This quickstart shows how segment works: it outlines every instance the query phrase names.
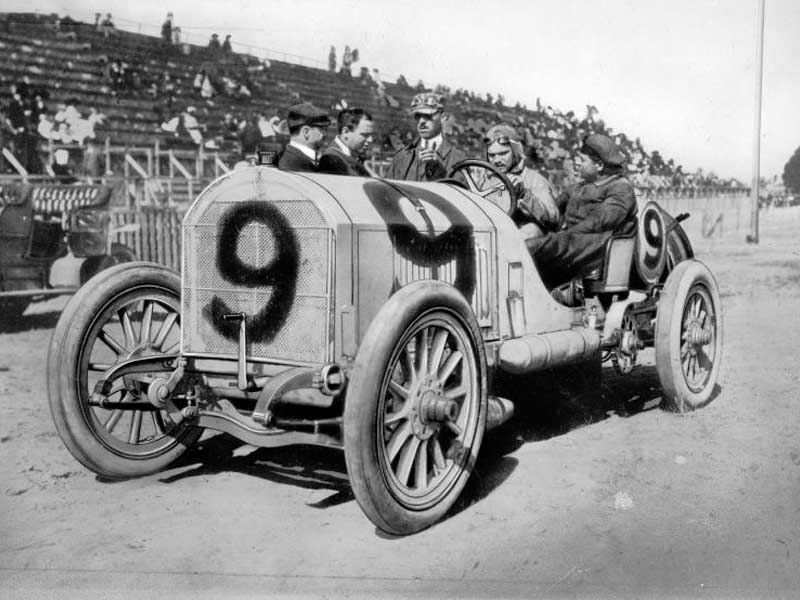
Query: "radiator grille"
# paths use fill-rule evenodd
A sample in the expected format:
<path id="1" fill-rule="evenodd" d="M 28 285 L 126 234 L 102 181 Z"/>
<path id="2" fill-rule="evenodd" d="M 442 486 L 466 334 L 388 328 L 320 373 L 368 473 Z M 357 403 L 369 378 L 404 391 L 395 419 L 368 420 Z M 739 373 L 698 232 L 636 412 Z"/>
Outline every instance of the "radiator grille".
<path id="1" fill-rule="evenodd" d="M 247 201 L 217 201 L 192 215 L 193 223 L 184 223 L 183 352 L 190 354 L 209 354 L 235 357 L 238 351 L 238 322 L 221 320 L 222 313 L 245 314 L 248 327 L 248 356 L 252 359 L 307 363 L 318 363 L 327 361 L 330 332 L 331 293 L 329 276 L 333 254 L 333 238 L 322 214 L 310 200 Z"/>

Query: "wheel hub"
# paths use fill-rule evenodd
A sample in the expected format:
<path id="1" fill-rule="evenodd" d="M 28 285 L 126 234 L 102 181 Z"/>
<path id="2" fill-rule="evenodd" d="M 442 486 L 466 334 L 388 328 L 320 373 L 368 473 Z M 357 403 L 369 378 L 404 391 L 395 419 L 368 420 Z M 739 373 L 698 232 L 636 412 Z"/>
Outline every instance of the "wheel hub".
<path id="1" fill-rule="evenodd" d="M 696 320 L 693 320 L 687 328 L 687 341 L 691 347 L 691 351 L 696 352 L 696 349 L 710 343 L 712 338 L 712 333 L 711 329 L 705 328 Z"/>
<path id="2" fill-rule="evenodd" d="M 410 420 L 413 432 L 419 439 L 424 440 L 432 436 L 439 428 L 441 424 L 450 421 L 454 421 L 458 418 L 459 410 L 458 403 L 445 397 L 442 384 L 433 377 L 426 377 L 420 381 L 416 389 L 412 391 L 412 402 L 410 412 Z"/>

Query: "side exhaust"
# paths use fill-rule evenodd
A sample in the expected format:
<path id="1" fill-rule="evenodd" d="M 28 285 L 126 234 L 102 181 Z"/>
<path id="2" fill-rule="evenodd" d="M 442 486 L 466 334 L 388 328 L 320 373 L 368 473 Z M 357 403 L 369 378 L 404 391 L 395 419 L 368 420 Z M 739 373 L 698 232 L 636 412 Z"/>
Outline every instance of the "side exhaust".
<path id="1" fill-rule="evenodd" d="M 542 334 L 527 335 L 508 340 L 501 344 L 498 353 L 499 367 L 505 371 L 514 374 L 521 374 L 544 370 L 554 367 L 581 362 L 591 359 L 600 349 L 601 337 L 597 331 L 589 329 L 576 329 Z"/>

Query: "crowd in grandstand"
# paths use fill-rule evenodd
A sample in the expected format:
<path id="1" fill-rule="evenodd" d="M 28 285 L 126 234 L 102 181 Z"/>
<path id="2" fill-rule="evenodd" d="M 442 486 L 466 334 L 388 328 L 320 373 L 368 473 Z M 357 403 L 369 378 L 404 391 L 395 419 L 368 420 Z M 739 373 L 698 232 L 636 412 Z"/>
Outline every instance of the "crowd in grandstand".
<path id="1" fill-rule="evenodd" d="M 416 136 L 406 117 L 405 99 L 427 88 L 421 81 L 414 87 L 401 75 L 394 84 L 385 81 L 378 70 L 363 66 L 353 75 L 352 68 L 360 59 L 358 50 L 345 46 L 340 62 L 332 45 L 328 58 L 328 74 L 321 70 L 311 83 L 322 87 L 309 92 L 307 84 L 277 73 L 269 61 L 233 51 L 229 34 L 222 43 L 215 32 L 204 48 L 183 43 L 171 11 L 161 26 L 160 43 L 151 43 L 147 51 L 118 50 L 123 33 L 116 29 L 111 14 L 97 14 L 93 26 L 53 15 L 41 30 L 66 43 L 74 43 L 96 56 L 104 74 L 94 83 L 119 99 L 148 100 L 154 117 L 149 132 L 165 144 L 230 152 L 234 161 L 266 142 L 288 143 L 286 106 L 309 99 L 308 94 L 330 96 L 329 113 L 353 103 L 364 105 L 365 90 L 372 105 L 364 107 L 384 117 L 375 121 L 375 142 L 369 150 L 370 159 L 386 162 Z M 681 166 L 640 142 L 610 128 L 593 105 L 580 114 L 536 103 L 536 107 L 507 106 L 502 98 L 439 86 L 434 89 L 447 101 L 442 129 L 467 156 L 482 156 L 484 134 L 498 121 L 511 124 L 524 146 L 527 161 L 547 174 L 557 188 L 567 183 L 574 172 L 570 157 L 589 133 L 610 135 L 627 158 L 629 175 L 639 188 L 712 187 L 727 189 L 738 184 L 702 172 L 686 173 Z M 102 135 L 115 136 L 115 125 L 103 118 L 102 109 L 83 102 L 70 104 L 63 94 L 44 89 L 19 94 L 25 79 L 10 81 L 2 75 L 0 95 L 3 100 L 2 140 L 34 172 L 42 172 L 33 163 L 44 142 L 81 145 Z M 126 119 L 133 123 L 136 112 Z"/>

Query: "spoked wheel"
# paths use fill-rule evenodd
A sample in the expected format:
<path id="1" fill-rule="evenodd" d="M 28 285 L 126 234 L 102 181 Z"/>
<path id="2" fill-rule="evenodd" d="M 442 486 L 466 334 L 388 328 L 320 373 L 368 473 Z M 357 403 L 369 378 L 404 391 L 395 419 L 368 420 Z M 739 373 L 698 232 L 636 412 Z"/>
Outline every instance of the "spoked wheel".
<path id="1" fill-rule="evenodd" d="M 128 263 L 103 271 L 73 297 L 64 310 L 54 333 L 48 358 L 48 387 L 51 410 L 57 430 L 68 449 L 79 462 L 99 474 L 111 478 L 127 478 L 155 472 L 169 464 L 200 436 L 201 430 L 172 418 L 168 412 L 148 402 L 147 389 L 153 376 L 149 374 L 125 375 L 111 382 L 111 390 L 103 404 L 92 400 L 91 393 L 104 372 L 116 364 L 131 358 L 174 354 L 180 350 L 180 282 L 177 275 L 160 266 L 143 263 Z"/>
<path id="2" fill-rule="evenodd" d="M 658 304 L 655 336 L 656 366 L 664 391 L 664 398 L 668 408 L 680 412 L 696 409 L 711 401 L 721 362 L 722 334 L 722 319 L 720 298 L 716 282 L 706 266 L 696 260 L 687 260 L 678 264 L 668 278 Z"/>
<path id="3" fill-rule="evenodd" d="M 454 288 L 433 280 L 409 285 L 397 292 L 376 316 L 361 345 L 348 387 L 344 417 L 346 462 L 355 496 L 367 516 L 382 530 L 396 534 L 409 534 L 428 527 L 442 517 L 459 496 L 473 468 L 485 429 L 486 405 L 485 360 L 478 327 L 467 303 Z"/>

